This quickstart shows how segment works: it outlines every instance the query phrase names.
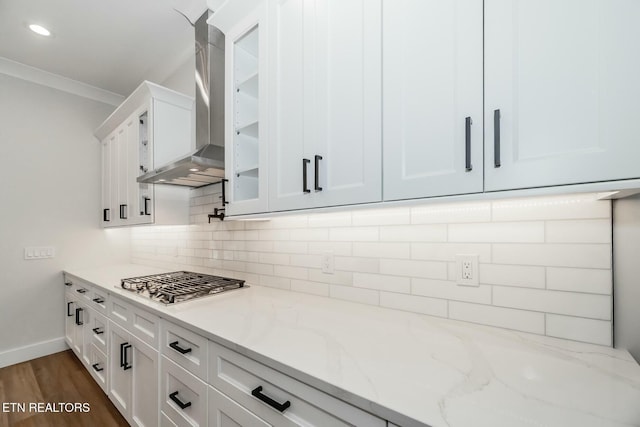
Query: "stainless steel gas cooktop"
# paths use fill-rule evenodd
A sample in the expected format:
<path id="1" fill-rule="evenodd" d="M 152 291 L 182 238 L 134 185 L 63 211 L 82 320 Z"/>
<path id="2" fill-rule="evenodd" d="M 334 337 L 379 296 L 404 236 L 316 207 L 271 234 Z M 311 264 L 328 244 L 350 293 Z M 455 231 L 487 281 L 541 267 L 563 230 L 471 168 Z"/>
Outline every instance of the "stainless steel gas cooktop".
<path id="1" fill-rule="evenodd" d="M 164 304 L 172 304 L 206 296 L 213 295 L 230 290 L 241 288 L 244 286 L 245 281 L 236 279 L 183 271 L 123 279 L 121 281 L 121 287 L 125 289 Z"/>

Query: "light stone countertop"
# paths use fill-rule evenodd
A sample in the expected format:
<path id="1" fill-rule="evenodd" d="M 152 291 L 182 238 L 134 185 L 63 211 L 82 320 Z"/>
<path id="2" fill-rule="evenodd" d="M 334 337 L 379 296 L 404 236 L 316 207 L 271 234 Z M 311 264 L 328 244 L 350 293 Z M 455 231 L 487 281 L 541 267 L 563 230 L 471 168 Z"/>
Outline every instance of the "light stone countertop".
<path id="1" fill-rule="evenodd" d="M 256 286 L 166 307 L 117 288 L 123 278 L 164 272 L 159 268 L 129 264 L 91 269 L 70 269 L 66 273 L 100 287 L 168 320 L 188 328 L 347 402 L 401 426 L 488 426 L 495 427 L 538 426 L 579 427 L 598 426 L 640 426 L 640 368 L 627 351 L 534 335 L 320 297 Z"/>

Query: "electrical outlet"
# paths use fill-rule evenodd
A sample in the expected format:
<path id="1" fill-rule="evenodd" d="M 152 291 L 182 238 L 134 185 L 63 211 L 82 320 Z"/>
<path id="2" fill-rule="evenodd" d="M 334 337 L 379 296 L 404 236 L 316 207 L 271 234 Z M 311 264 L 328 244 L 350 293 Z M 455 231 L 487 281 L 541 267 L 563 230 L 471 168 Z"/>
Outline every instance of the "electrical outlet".
<path id="1" fill-rule="evenodd" d="M 333 274 L 334 272 L 334 256 L 332 252 L 324 252 L 322 255 L 321 266 L 322 272 L 326 274 Z"/>
<path id="2" fill-rule="evenodd" d="M 458 285 L 469 286 L 479 286 L 478 254 L 458 254 L 456 257 L 456 281 Z"/>

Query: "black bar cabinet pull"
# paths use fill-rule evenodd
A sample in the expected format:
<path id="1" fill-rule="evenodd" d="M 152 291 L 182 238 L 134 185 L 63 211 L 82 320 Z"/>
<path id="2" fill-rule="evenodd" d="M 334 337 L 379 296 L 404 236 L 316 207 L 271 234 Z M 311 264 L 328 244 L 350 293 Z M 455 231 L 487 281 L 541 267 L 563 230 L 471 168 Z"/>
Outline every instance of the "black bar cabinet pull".
<path id="1" fill-rule="evenodd" d="M 105 222 L 109 222 L 110 220 L 110 209 L 106 208 L 104 209 L 103 210 L 103 221 Z"/>
<path id="2" fill-rule="evenodd" d="M 72 301 L 67 303 L 67 315 L 68 317 L 72 317 L 74 315 L 71 311 L 70 313 L 70 308 L 71 304 L 75 303 Z"/>
<path id="3" fill-rule="evenodd" d="M 73 284 L 70 282 L 65 282 L 65 286 L 71 287 Z"/>
<path id="4" fill-rule="evenodd" d="M 178 345 L 178 341 L 175 341 L 169 344 L 169 346 L 175 350 L 182 354 L 186 354 L 192 351 L 192 349 L 190 348 L 183 348 Z"/>
<path id="5" fill-rule="evenodd" d="M 315 191 L 322 191 L 322 187 L 319 186 L 319 161 L 323 159 L 323 157 L 319 155 L 315 155 L 315 159 L 314 180 L 314 187 Z"/>
<path id="6" fill-rule="evenodd" d="M 465 169 L 467 172 L 472 170 L 471 157 L 471 129 L 472 121 L 471 117 L 466 117 L 465 120 Z"/>
<path id="7" fill-rule="evenodd" d="M 127 205 L 125 204 L 121 204 L 120 207 L 120 219 L 127 219 Z"/>
<path id="8" fill-rule="evenodd" d="M 498 168 L 501 166 L 500 151 L 500 121 L 501 117 L 500 110 L 494 110 L 494 167 Z"/>
<path id="9" fill-rule="evenodd" d="M 266 395 L 262 394 L 262 386 L 259 386 L 252 390 L 251 394 L 255 397 L 279 411 L 283 412 L 292 405 L 288 400 L 282 404 L 277 402 Z"/>
<path id="10" fill-rule="evenodd" d="M 310 193 L 310 191 L 307 187 L 307 166 L 310 162 L 309 158 L 308 160 L 303 158 L 303 193 Z"/>
<path id="11" fill-rule="evenodd" d="M 175 391 L 169 395 L 169 398 L 177 405 L 183 410 L 191 406 L 191 402 L 189 402 L 183 403 L 177 396 L 179 391 Z"/>
<path id="12" fill-rule="evenodd" d="M 132 365 L 128 363 L 127 356 L 127 349 L 129 349 L 132 347 L 129 343 L 125 342 L 120 345 L 120 352 L 121 350 L 120 359 L 120 366 L 124 369 L 122 370 L 127 370 L 132 368 Z"/>
<path id="13" fill-rule="evenodd" d="M 97 335 L 103 334 L 104 332 L 104 330 L 100 330 L 100 328 L 93 328 L 92 331 Z"/>
<path id="14" fill-rule="evenodd" d="M 148 209 L 148 203 L 151 199 L 147 197 L 145 197 L 144 200 L 144 215 L 148 215 L 147 216 L 151 215 L 151 214 Z"/>
<path id="15" fill-rule="evenodd" d="M 80 288 L 75 291 L 79 293 L 82 294 L 86 293 L 86 289 L 82 288 Z"/>
<path id="16" fill-rule="evenodd" d="M 94 298 L 93 301 L 94 302 L 98 304 L 100 304 L 104 303 L 104 299 L 100 297 L 96 297 L 98 298 Z"/>
<path id="17" fill-rule="evenodd" d="M 223 207 L 229 203 L 226 199 L 225 184 L 225 183 L 229 181 L 226 179 L 222 179 L 221 184 L 221 193 L 222 203 Z"/>
<path id="18" fill-rule="evenodd" d="M 83 311 L 83 308 L 77 308 L 75 312 L 76 312 L 75 317 L 75 321 L 76 325 L 80 326 L 83 325 L 83 320 L 80 320 L 80 315 Z"/>
<path id="19" fill-rule="evenodd" d="M 97 372 L 103 371 L 105 369 L 99 367 L 99 363 L 96 363 L 92 365 L 92 368 Z"/>

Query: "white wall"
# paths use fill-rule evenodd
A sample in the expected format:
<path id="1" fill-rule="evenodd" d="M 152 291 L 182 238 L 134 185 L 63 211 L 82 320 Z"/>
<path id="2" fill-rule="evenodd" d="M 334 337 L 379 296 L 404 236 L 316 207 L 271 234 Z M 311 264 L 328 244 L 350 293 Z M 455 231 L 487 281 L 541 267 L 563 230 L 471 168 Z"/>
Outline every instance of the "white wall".
<path id="1" fill-rule="evenodd" d="M 161 85 L 171 89 L 185 94 L 190 96 L 195 97 L 195 56 L 192 56 L 175 70 L 166 80 L 161 83 Z"/>
<path id="2" fill-rule="evenodd" d="M 613 214 L 614 218 L 613 226 L 614 256 L 614 307 L 615 343 L 616 347 L 628 349 L 636 360 L 640 362 L 640 274 L 638 268 L 640 257 L 640 194 L 632 197 L 615 201 Z"/>
<path id="3" fill-rule="evenodd" d="M 99 229 L 101 178 L 99 145 L 92 132 L 114 110 L 112 106 L 4 75 L 0 75 L 0 278 L 0 366 L 16 362 L 21 356 L 32 357 L 48 350 L 53 352 L 61 346 L 64 333 L 62 269 L 73 266 L 89 266 L 128 261 L 130 256 L 130 233 L 128 229 L 107 231 Z M 50 246 L 56 247 L 56 257 L 52 259 L 25 261 L 23 255 L 24 246 Z"/>

